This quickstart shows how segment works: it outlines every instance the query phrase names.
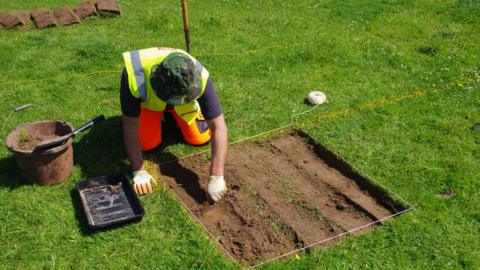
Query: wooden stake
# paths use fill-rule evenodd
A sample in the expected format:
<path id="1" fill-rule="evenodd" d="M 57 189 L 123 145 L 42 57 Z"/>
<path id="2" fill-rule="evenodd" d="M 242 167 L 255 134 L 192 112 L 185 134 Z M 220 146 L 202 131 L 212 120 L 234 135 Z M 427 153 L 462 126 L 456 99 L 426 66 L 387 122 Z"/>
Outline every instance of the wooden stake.
<path id="1" fill-rule="evenodd" d="M 184 28 L 186 45 L 187 49 L 187 52 L 190 53 L 190 39 L 189 26 L 188 7 L 188 0 L 181 0 L 182 11 L 183 23 Z"/>

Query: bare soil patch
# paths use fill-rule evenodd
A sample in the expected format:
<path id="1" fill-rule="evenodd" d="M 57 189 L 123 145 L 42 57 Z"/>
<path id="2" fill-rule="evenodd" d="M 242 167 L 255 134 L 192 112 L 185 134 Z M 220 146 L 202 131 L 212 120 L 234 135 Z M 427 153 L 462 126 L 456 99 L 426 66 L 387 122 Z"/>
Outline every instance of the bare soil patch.
<path id="1" fill-rule="evenodd" d="M 324 147 L 316 144 L 306 134 L 294 130 L 263 141 L 244 143 L 231 146 L 227 162 L 225 176 L 230 191 L 222 201 L 211 208 L 205 192 L 209 170 L 210 162 L 206 155 L 198 155 L 161 165 L 160 170 L 167 184 L 183 202 L 206 227 L 214 238 L 219 240 L 227 252 L 240 262 L 252 265 L 286 253 L 300 247 L 310 245 L 401 211 L 403 207 L 394 203 L 385 192 L 354 171 L 348 164 Z M 342 238 L 337 238 L 324 244 L 329 245 L 338 242 Z M 361 233 L 371 230 L 372 226 L 355 233 Z"/>
<path id="2" fill-rule="evenodd" d="M 52 11 L 44 8 L 43 9 L 39 9 L 33 12 L 32 13 L 32 17 L 38 29 L 42 29 L 52 27 L 56 27 L 57 25 L 53 14 Z"/>

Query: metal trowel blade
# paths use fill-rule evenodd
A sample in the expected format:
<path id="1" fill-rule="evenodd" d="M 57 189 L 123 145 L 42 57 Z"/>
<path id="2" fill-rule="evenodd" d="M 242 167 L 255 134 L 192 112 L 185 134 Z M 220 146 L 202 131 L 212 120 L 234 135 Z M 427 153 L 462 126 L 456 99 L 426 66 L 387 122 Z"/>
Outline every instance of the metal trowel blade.
<path id="1" fill-rule="evenodd" d="M 215 203 L 210 203 L 207 207 L 202 210 L 202 215 L 208 214 L 210 212 L 215 209 L 217 204 Z"/>

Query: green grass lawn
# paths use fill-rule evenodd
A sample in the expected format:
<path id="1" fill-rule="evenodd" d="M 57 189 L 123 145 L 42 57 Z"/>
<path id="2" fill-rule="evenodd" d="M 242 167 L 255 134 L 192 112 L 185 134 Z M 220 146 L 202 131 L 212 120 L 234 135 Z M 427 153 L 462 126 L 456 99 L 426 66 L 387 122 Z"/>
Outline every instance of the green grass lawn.
<path id="1" fill-rule="evenodd" d="M 335 1 L 232 1 L 190 1 L 192 52 L 209 70 L 219 94 L 229 130 L 229 141 L 233 142 L 289 124 L 293 116 L 312 108 L 303 101 L 309 90 L 320 89 L 327 94 L 329 102 L 298 118 L 299 126 L 390 190 L 416 205 L 415 210 L 399 217 L 368 234 L 350 238 L 338 245 L 263 265 L 267 269 L 357 268 L 398 269 L 480 269 L 480 248 L 480 134 L 471 129 L 480 119 L 480 2 L 474 0 L 426 1 L 376 1 L 357 0 Z M 3 129 L 0 137 L 3 142 L 8 133 L 21 123 L 47 119 L 67 120 L 76 127 L 103 112 L 108 120 L 77 137 L 74 146 L 75 167 L 71 178 L 63 184 L 49 187 L 32 186 L 24 183 L 13 158 L 5 146 L 0 148 L 0 268 L 13 269 L 119 268 L 134 269 L 234 269 L 242 267 L 224 257 L 202 230 L 168 191 L 161 190 L 141 199 L 147 214 L 140 223 L 100 233 L 92 233 L 85 229 L 77 212 L 73 191 L 75 183 L 83 179 L 118 172 L 130 173 L 122 143 L 118 89 L 124 51 L 157 46 L 185 48 L 179 1 L 146 1 L 121 1 L 123 16 L 112 19 L 91 19 L 79 25 L 43 30 L 0 30 L 0 113 Z M 67 4 L 74 7 L 81 0 L 0 1 L 0 10 L 31 10 L 41 7 L 57 8 Z M 162 151 L 183 156 L 206 149 L 173 144 Z M 31 102 L 32 108 L 12 114 L 13 108 Z M 456 193 L 451 199 L 442 199 L 437 195 L 449 191 Z M 149 155 L 151 159 L 162 160 L 162 152 Z"/>

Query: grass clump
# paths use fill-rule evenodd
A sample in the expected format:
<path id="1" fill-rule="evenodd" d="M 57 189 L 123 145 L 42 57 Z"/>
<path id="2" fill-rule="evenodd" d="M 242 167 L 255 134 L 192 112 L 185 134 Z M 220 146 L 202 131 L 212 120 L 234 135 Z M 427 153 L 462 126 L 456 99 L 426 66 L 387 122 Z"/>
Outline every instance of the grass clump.
<path id="1" fill-rule="evenodd" d="M 20 129 L 18 133 L 17 144 L 19 147 L 23 147 L 25 144 L 29 142 L 29 138 L 30 138 L 29 134 L 26 129 L 22 128 L 23 129 Z"/>

